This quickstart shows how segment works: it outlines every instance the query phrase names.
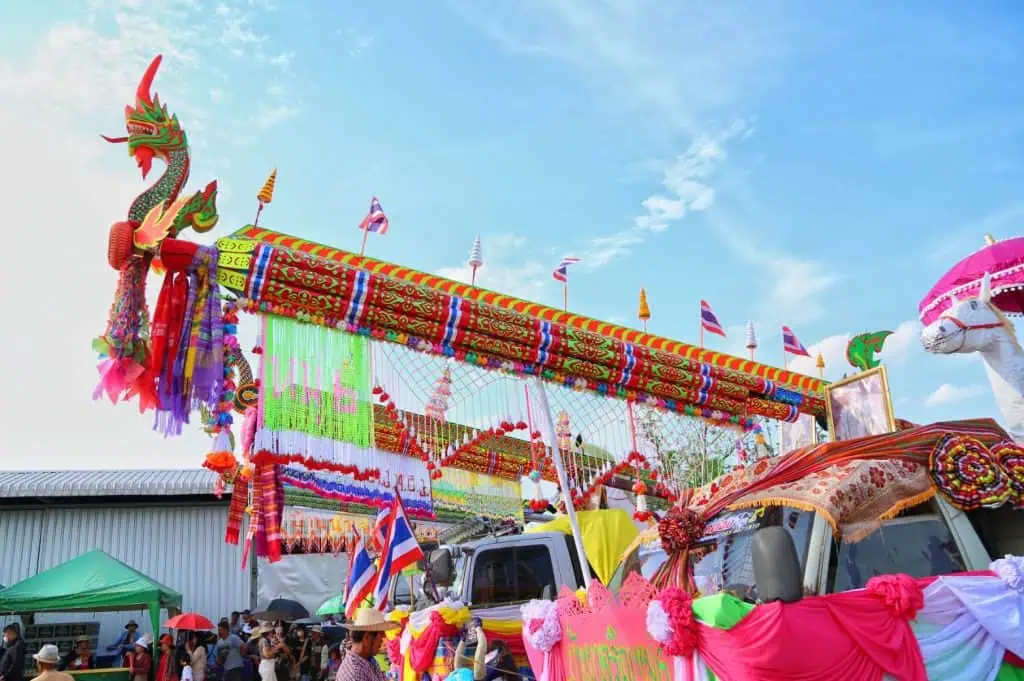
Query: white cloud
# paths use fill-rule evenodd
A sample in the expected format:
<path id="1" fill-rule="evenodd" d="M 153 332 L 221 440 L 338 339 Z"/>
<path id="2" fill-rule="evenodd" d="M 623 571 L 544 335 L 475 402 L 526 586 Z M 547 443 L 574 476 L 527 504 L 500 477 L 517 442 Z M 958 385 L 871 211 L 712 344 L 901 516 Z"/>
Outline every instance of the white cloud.
<path id="1" fill-rule="evenodd" d="M 632 226 L 618 232 L 593 238 L 582 256 L 582 264 L 587 267 L 598 268 L 631 251 L 633 247 L 644 243 L 651 234 L 662 232 L 691 212 L 707 210 L 714 202 L 714 191 L 709 182 L 711 175 L 726 158 L 724 144 L 750 130 L 748 121 L 737 121 L 728 128 L 715 136 L 703 134 L 689 146 L 686 152 L 678 156 L 663 169 L 661 183 L 670 195 L 654 194 L 642 201 L 644 213 L 634 218 Z"/>
<path id="2" fill-rule="evenodd" d="M 469 24 L 504 48 L 523 55 L 561 60 L 578 69 L 596 88 L 607 105 L 636 112 L 655 123 L 659 130 L 696 137 L 705 130 L 709 121 L 734 115 L 738 101 L 755 94 L 773 80 L 788 48 L 789 20 L 768 4 L 733 6 L 726 3 L 675 3 L 656 0 L 562 0 L 555 2 L 482 3 L 471 0 L 449 0 L 449 5 Z"/>
<path id="3" fill-rule="evenodd" d="M 340 37 L 343 49 L 353 59 L 359 57 L 370 49 L 373 45 L 375 41 L 375 36 L 368 34 L 359 32 L 352 28 L 343 28 L 336 31 L 336 35 Z"/>
<path id="4" fill-rule="evenodd" d="M 785 315 L 788 324 L 800 324 L 812 321 L 822 316 L 825 310 L 820 295 L 838 281 L 839 277 L 823 263 L 791 257 L 764 257 L 758 261 L 768 270 L 771 280 L 764 303 L 765 308 Z"/>
<path id="5" fill-rule="evenodd" d="M 901 323 L 885 341 L 882 352 L 876 356 L 887 364 L 904 363 L 908 358 L 912 348 L 920 349 L 920 338 L 921 324 L 915 318 Z"/>
<path id="6" fill-rule="evenodd" d="M 480 287 L 536 302 L 545 302 L 550 296 L 553 290 L 551 286 L 550 265 L 546 266 L 535 260 L 524 258 L 521 250 L 526 244 L 526 238 L 513 234 L 502 234 L 493 236 L 481 235 L 484 265 L 477 270 L 475 284 Z M 460 265 L 441 268 L 436 271 L 436 275 L 469 284 L 472 280 L 472 270 L 466 263 Z"/>
<path id="7" fill-rule="evenodd" d="M 819 372 L 816 366 L 817 356 L 821 354 L 825 363 L 825 379 L 834 380 L 853 371 L 846 358 L 846 348 L 850 338 L 850 334 L 839 334 L 837 335 L 829 336 L 806 347 L 811 357 L 790 357 L 787 364 L 791 370 L 808 376 L 819 377 Z"/>
<path id="8" fill-rule="evenodd" d="M 837 380 L 845 374 L 849 375 L 857 371 L 848 362 L 846 354 L 847 346 L 853 334 L 847 333 L 829 336 L 806 347 L 811 357 L 797 357 L 789 359 L 789 368 L 803 374 L 817 377 L 819 374 L 816 366 L 817 357 L 820 352 L 825 362 L 825 378 L 831 381 Z M 875 356 L 887 366 L 900 366 L 907 362 L 910 349 L 917 342 L 920 326 L 916 320 L 909 320 L 900 324 L 884 343 L 882 352 Z"/>
<path id="9" fill-rule="evenodd" d="M 936 406 L 950 404 L 965 401 L 983 395 L 989 389 L 982 385 L 956 386 L 946 383 L 938 388 L 925 399 L 925 406 Z"/>

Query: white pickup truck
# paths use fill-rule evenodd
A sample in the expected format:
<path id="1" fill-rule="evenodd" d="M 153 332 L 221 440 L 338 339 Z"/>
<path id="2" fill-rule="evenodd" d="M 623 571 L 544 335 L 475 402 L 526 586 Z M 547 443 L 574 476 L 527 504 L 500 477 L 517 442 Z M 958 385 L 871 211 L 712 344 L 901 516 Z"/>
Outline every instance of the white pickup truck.
<path id="1" fill-rule="evenodd" d="M 720 533 L 706 532 L 704 541 L 717 545 L 695 565 L 695 574 L 704 594 L 727 588 L 752 600 L 758 598 L 751 551 L 754 534 L 764 527 L 783 527 L 792 540 L 800 566 L 804 593 L 819 594 L 861 588 L 873 575 L 903 573 L 920 578 L 961 571 L 986 569 L 992 557 L 1024 553 L 1024 525 L 1021 513 L 1006 509 L 963 513 L 937 497 L 905 511 L 899 517 L 882 522 L 880 528 L 861 541 L 847 544 L 836 540 L 824 519 L 815 513 L 786 507 L 730 512 L 729 530 Z M 534 598 L 555 597 L 563 585 L 575 590 L 583 585 L 583 576 L 571 537 L 560 533 L 533 533 L 478 540 L 459 547 L 443 547 L 430 554 L 430 573 L 437 586 L 449 586 L 448 593 L 474 609 L 516 606 Z M 638 547 L 625 558 L 608 586 L 615 592 L 629 572 L 639 572 L 649 579 L 667 557 L 657 541 Z"/>

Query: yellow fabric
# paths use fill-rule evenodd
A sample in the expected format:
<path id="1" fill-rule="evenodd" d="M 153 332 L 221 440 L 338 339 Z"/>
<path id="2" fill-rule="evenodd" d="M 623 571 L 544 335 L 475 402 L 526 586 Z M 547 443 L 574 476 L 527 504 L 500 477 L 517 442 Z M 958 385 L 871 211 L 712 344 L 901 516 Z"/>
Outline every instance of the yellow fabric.
<path id="1" fill-rule="evenodd" d="M 386 615 L 386 620 L 398 623 L 403 626 L 399 628 L 395 628 L 387 631 L 385 633 L 387 640 L 392 640 L 401 636 L 406 621 L 409 617 L 409 612 L 405 610 L 394 610 Z"/>
<path id="2" fill-rule="evenodd" d="M 482 619 L 483 627 L 486 632 L 494 633 L 506 636 L 510 636 L 522 633 L 522 620 L 508 620 Z"/>
<path id="3" fill-rule="evenodd" d="M 602 583 L 607 584 L 614 573 L 625 551 L 637 536 L 638 532 L 629 513 L 620 509 L 585 511 L 577 513 L 584 550 L 591 565 Z M 526 533 L 547 532 L 560 532 L 571 535 L 571 527 L 567 516 L 559 515 L 555 520 L 528 528 Z"/>

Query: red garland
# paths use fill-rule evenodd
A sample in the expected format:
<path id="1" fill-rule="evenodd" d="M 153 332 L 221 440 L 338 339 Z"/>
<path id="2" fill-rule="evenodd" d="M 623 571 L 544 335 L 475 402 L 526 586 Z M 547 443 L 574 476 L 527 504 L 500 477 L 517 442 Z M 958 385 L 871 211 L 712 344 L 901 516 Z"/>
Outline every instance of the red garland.
<path id="1" fill-rule="evenodd" d="M 356 480 L 363 481 L 378 480 L 380 476 L 380 470 L 375 468 L 362 469 L 356 466 L 323 461 L 295 454 L 278 454 L 265 450 L 261 450 L 252 456 L 252 463 L 258 466 L 264 464 L 284 465 L 293 464 L 299 464 L 310 470 L 328 471 L 351 476 Z"/>
<path id="2" fill-rule="evenodd" d="M 658 524 L 658 530 L 663 549 L 670 555 L 686 551 L 693 547 L 702 536 L 705 524 L 704 518 L 697 512 L 688 508 L 676 508 L 671 509 Z"/>

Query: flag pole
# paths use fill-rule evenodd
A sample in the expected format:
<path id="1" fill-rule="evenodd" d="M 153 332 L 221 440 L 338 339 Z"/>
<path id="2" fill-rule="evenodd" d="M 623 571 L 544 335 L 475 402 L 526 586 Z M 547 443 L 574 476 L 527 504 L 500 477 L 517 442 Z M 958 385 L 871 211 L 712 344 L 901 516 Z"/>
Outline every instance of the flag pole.
<path id="1" fill-rule="evenodd" d="M 537 376 L 536 381 L 542 426 L 545 438 L 550 443 L 552 456 L 556 469 L 576 550 L 582 571 L 585 587 L 589 588 L 592 579 L 589 563 L 587 559 L 582 540 L 582 536 L 570 490 L 563 458 L 558 443 L 552 414 L 545 387 L 541 377 Z"/>
<path id="2" fill-rule="evenodd" d="M 359 254 L 361 258 L 364 257 L 365 248 L 367 241 L 369 230 L 364 228 L 364 234 Z"/>
<path id="3" fill-rule="evenodd" d="M 567 300 L 568 290 L 568 284 L 567 279 L 563 283 L 563 309 L 566 313 L 568 310 Z"/>

